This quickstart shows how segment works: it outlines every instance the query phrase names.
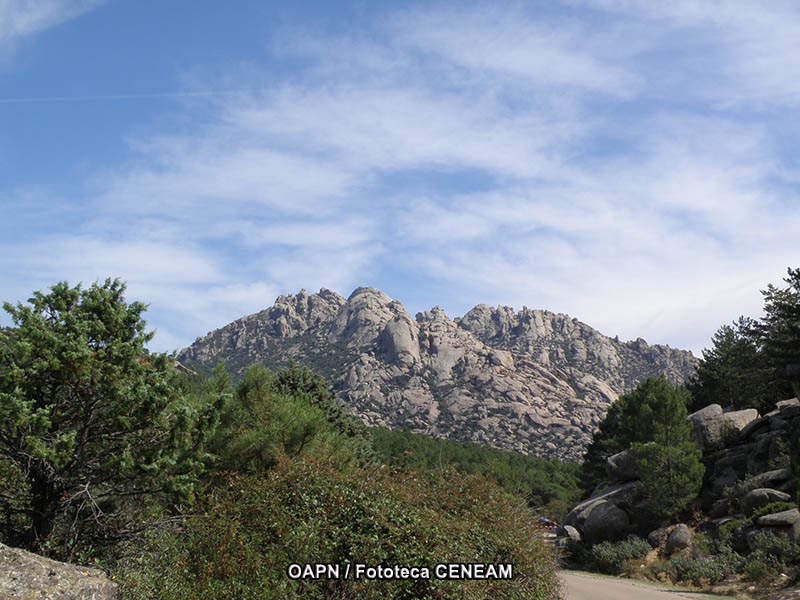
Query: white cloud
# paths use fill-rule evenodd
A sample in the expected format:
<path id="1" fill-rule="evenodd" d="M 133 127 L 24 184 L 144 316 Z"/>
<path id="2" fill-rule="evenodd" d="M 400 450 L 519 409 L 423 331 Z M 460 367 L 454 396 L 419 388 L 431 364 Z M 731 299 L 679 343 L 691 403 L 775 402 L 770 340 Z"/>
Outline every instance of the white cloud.
<path id="1" fill-rule="evenodd" d="M 19 39 L 32 35 L 61 24 L 94 8 L 100 4 L 101 0 L 0 0 L 0 48 L 4 45 L 13 43 Z"/>
<path id="2" fill-rule="evenodd" d="M 589 25 L 563 19 L 557 22 L 538 11 L 531 10 L 531 15 L 505 6 L 487 7 L 479 11 L 450 9 L 412 11 L 395 20 L 395 31 L 400 42 L 424 53 L 427 57 L 438 57 L 451 67 L 459 67 L 465 70 L 457 75 L 470 81 L 477 77 L 489 78 L 490 82 L 501 87 L 528 87 L 552 89 L 564 87 L 625 97 L 634 94 L 639 86 L 638 77 L 625 67 L 607 60 L 618 51 L 604 42 L 602 35 Z"/>
<path id="3" fill-rule="evenodd" d="M 503 111 L 495 99 L 478 99 L 454 93 L 441 93 L 427 85 L 411 86 L 401 81 L 373 86 L 369 72 L 360 86 L 345 84 L 324 87 L 310 91 L 306 88 L 284 90 L 281 94 L 265 99 L 255 107 L 231 108 L 227 117 L 238 129 L 259 134 L 265 139 L 276 139 L 311 152 L 320 153 L 346 169 L 359 172 L 376 171 L 401 171 L 407 169 L 483 169 L 492 173 L 522 177 L 544 175 L 558 166 L 549 149 L 572 141 L 582 133 L 582 123 L 565 108 L 540 114 L 529 112 L 519 114 Z"/>
<path id="4" fill-rule="evenodd" d="M 92 200 L 75 232 L 38 236 L 23 247 L 5 248 L 4 272 L 26 280 L 122 276 L 153 308 L 164 348 L 269 305 L 277 294 L 325 286 L 347 294 L 353 286 L 403 273 L 410 305 L 421 286 L 445 283 L 450 295 L 439 301 L 452 315 L 479 302 L 525 305 L 570 313 L 609 334 L 700 349 L 720 324 L 760 308 L 759 288 L 780 280 L 783 270 L 800 256 L 796 232 L 800 209 L 793 198 L 798 179 L 776 139 L 781 125 L 757 112 L 732 111 L 721 102 L 787 101 L 795 82 L 779 82 L 774 73 L 793 74 L 792 62 L 780 54 L 791 47 L 792 24 L 780 24 L 776 40 L 760 43 L 757 37 L 791 6 L 749 8 L 743 3 L 720 3 L 718 15 L 704 4 L 594 1 L 580 3 L 582 14 L 502 13 L 493 9 L 415 10 L 370 24 L 361 38 L 284 34 L 293 43 L 282 46 L 278 59 L 300 55 L 308 66 L 248 97 L 224 97 L 210 121 L 131 140 L 131 159 L 93 177 Z M 708 52 L 698 59 L 720 68 L 705 77 L 686 69 L 682 35 L 691 29 Z"/>
<path id="5" fill-rule="evenodd" d="M 796 107 L 800 101 L 800 80 L 792 75 L 800 69 L 800 5 L 790 0 L 772 0 L 768 2 L 753 2 L 749 0 L 724 0 L 713 2 L 702 0 L 675 0 L 668 2 L 654 2 L 647 0 L 566 0 L 580 7 L 592 7 L 616 16 L 622 15 L 629 19 L 628 26 L 639 38 L 650 38 L 651 50 L 658 51 L 657 45 L 679 37 L 688 51 L 674 58 L 673 64 L 660 64 L 671 73 L 677 88 L 683 83 L 682 92 L 691 97 L 702 96 L 724 106 L 763 104 Z M 657 71 L 652 77 L 664 76 Z"/>

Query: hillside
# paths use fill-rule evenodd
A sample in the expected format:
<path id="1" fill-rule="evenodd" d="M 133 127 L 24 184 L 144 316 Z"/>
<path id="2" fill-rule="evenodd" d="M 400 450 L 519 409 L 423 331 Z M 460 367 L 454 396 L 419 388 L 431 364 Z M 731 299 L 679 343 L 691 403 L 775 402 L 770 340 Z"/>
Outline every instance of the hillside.
<path id="1" fill-rule="evenodd" d="M 547 311 L 478 305 L 461 318 L 451 319 L 438 307 L 411 317 L 400 302 L 373 288 L 357 288 L 347 299 L 329 290 L 278 297 L 273 307 L 233 322 L 200 338 L 178 355 L 180 362 L 192 368 L 207 371 L 221 359 L 237 375 L 256 362 L 275 369 L 292 361 L 308 365 L 331 380 L 342 402 L 368 425 L 399 428 L 436 437 L 475 442 L 547 458 L 578 460 L 611 402 L 644 378 L 662 374 L 680 382 L 692 372 L 697 361 L 691 353 L 641 341 L 622 342 L 608 337 L 576 319 Z"/>

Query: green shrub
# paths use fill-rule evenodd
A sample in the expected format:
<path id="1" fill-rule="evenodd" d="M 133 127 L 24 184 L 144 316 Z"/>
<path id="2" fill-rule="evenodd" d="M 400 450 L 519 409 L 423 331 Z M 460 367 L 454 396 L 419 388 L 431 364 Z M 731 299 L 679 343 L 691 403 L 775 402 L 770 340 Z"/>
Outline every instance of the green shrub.
<path id="1" fill-rule="evenodd" d="M 363 429 L 335 403 L 333 393 L 326 382 L 306 368 L 294 365 L 274 373 L 257 364 L 247 370 L 244 378 L 236 387 L 233 397 L 227 401 L 222 412 L 219 426 L 211 442 L 211 449 L 218 457 L 217 464 L 220 469 L 255 474 L 262 473 L 275 465 L 282 456 L 314 455 L 323 447 L 329 450 L 334 447 L 344 456 L 367 461 L 372 458 L 368 439 Z"/>
<path id="2" fill-rule="evenodd" d="M 765 585 L 771 582 L 778 576 L 779 564 L 774 558 L 759 551 L 753 553 L 745 559 L 743 569 L 744 576 L 749 580 L 760 585 Z"/>
<path id="3" fill-rule="evenodd" d="M 691 547 L 693 556 L 697 557 L 706 556 L 714 553 L 715 545 L 712 539 L 700 532 L 695 532 L 692 539 Z"/>
<path id="4" fill-rule="evenodd" d="M 773 502 L 757 510 L 751 515 L 750 520 L 755 523 L 761 516 L 769 515 L 789 510 L 797 507 L 797 504 L 788 502 Z"/>
<path id="5" fill-rule="evenodd" d="M 720 526 L 718 536 L 717 535 L 718 541 L 724 545 L 730 545 L 737 530 L 750 524 L 750 520 L 746 518 L 740 518 L 738 519 L 733 519 Z"/>
<path id="6" fill-rule="evenodd" d="M 653 570 L 657 573 L 665 573 L 674 583 L 683 583 L 701 586 L 718 583 L 733 574 L 740 572 L 744 561 L 741 556 L 732 552 L 727 552 L 718 555 L 703 557 L 685 555 L 677 555 L 661 563 Z"/>
<path id="7" fill-rule="evenodd" d="M 115 570 L 125 598 L 175 600 L 226 598 L 248 600 L 338 598 L 388 599 L 444 598 L 485 599 L 493 598 L 551 600 L 558 596 L 555 556 L 537 535 L 531 514 L 519 501 L 482 477 L 447 471 L 431 474 L 418 474 L 381 467 L 370 469 L 342 465 L 328 458 L 306 456 L 293 460 L 283 459 L 263 477 L 232 475 L 224 485 L 210 491 L 202 515 L 187 521 L 182 532 L 166 531 L 135 551 Z M 351 563 L 424 566 L 455 562 L 513 563 L 513 581 L 448 581 L 444 580 L 392 581 L 320 580 L 290 581 L 285 574 L 289 563 Z"/>
<path id="8" fill-rule="evenodd" d="M 579 464 L 544 460 L 509 451 L 503 451 L 475 444 L 436 439 L 404 431 L 396 431 L 380 428 L 370 429 L 373 447 L 380 460 L 388 465 L 419 470 L 436 470 L 447 466 L 465 473 L 477 473 L 497 482 L 507 491 L 524 496 L 531 507 L 551 518 L 561 519 L 578 500 L 580 495 L 578 476 L 580 468 Z"/>
<path id="9" fill-rule="evenodd" d="M 779 566 L 786 566 L 791 564 L 800 562 L 800 546 L 786 536 L 774 533 L 770 531 L 759 531 L 753 535 L 749 542 L 752 551 L 751 556 L 757 554 L 763 557 L 768 557 L 775 560 Z"/>
<path id="10" fill-rule="evenodd" d="M 592 550 L 592 557 L 597 568 L 602 571 L 615 574 L 621 573 L 624 565 L 627 561 L 643 559 L 652 548 L 647 541 L 637 536 L 632 535 L 622 541 L 616 542 L 605 542 L 595 545 Z"/>

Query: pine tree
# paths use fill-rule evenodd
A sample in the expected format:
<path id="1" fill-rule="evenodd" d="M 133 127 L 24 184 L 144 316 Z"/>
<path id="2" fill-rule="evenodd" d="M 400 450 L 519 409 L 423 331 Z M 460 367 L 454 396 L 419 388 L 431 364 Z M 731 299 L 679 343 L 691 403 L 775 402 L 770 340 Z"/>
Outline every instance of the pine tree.
<path id="1" fill-rule="evenodd" d="M 695 411 L 715 402 L 726 408 L 740 409 L 754 407 L 762 411 L 775 401 L 776 385 L 773 375 L 773 369 L 761 349 L 761 336 L 757 322 L 749 318 L 742 317 L 730 325 L 723 325 L 713 336 L 711 348 L 703 351 L 703 356 L 693 377 L 687 386 L 692 395 L 691 410 Z"/>
<path id="2" fill-rule="evenodd" d="M 694 443 L 691 426 L 686 420 L 689 395 L 683 388 L 671 385 L 665 378 L 647 380 L 639 389 L 643 400 L 638 407 L 636 420 L 637 442 L 633 444 L 639 478 L 639 485 L 651 511 L 659 517 L 672 517 L 686 508 L 697 496 L 701 488 L 704 471 L 701 452 Z"/>
<path id="3" fill-rule="evenodd" d="M 785 396 L 792 387 L 795 394 L 800 396 L 800 268 L 789 268 L 787 277 L 783 279 L 789 286 L 785 288 L 778 288 L 770 284 L 767 289 L 762 291 L 765 303 L 764 310 L 765 315 L 760 324 L 760 330 L 763 340 L 764 353 L 775 370 L 775 378 L 784 385 L 783 391 Z"/>
<path id="4" fill-rule="evenodd" d="M 152 494 L 190 501 L 205 461 L 204 440 L 213 429 L 221 398 L 189 403 L 179 394 L 173 360 L 165 354 L 149 353 L 145 346 L 153 337 L 141 315 L 147 307 L 139 302 L 125 303 L 123 282 L 108 279 L 102 284 L 96 283 L 87 288 L 58 283 L 47 293 L 35 292 L 26 304 L 3 304 L 15 326 L 0 339 L 0 528 L 5 541 L 40 549 L 50 535 L 58 518 L 68 514 L 69 534 L 74 540 L 81 531 L 111 526 L 122 502 Z"/>

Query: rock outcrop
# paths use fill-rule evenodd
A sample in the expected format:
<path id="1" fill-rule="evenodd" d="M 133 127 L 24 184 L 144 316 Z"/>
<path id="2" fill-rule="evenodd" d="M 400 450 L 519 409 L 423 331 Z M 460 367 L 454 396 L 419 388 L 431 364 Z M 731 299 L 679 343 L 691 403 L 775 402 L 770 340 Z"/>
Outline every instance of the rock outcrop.
<path id="1" fill-rule="evenodd" d="M 642 340 L 619 342 L 566 315 L 524 308 L 517 312 L 507 307 L 476 306 L 461 318 L 451 319 L 438 307 L 411 317 L 400 302 L 373 288 L 358 288 L 346 299 L 329 290 L 278 297 L 273 307 L 236 321 L 197 340 L 177 357 L 184 366 L 207 371 L 220 359 L 237 375 L 256 362 L 275 369 L 297 360 L 331 379 L 343 405 L 369 425 L 402 428 L 436 437 L 475 442 L 543 457 L 578 460 L 611 402 L 645 378 L 665 374 L 675 381 L 683 381 L 693 370 L 697 360 L 688 352 L 647 344 Z"/>
<path id="2" fill-rule="evenodd" d="M 688 420 L 693 424 L 697 443 L 700 448 L 705 451 L 720 449 L 728 442 L 737 439 L 740 432 L 759 417 L 757 410 L 750 409 L 728 412 L 724 412 L 721 406 L 717 404 L 712 404 L 688 416 Z"/>
<path id="3" fill-rule="evenodd" d="M 4 600 L 31 600 L 35 599 L 50 600 L 112 600 L 118 597 L 118 586 L 109 580 L 101 570 L 54 561 L 26 551 L 5 546 L 0 543 L 0 597 Z"/>
<path id="4" fill-rule="evenodd" d="M 800 543 L 800 510 L 788 507 L 797 502 L 798 481 L 791 470 L 783 466 L 790 462 L 789 450 L 793 437 L 800 428 L 800 399 L 777 402 L 776 409 L 760 417 L 755 410 L 726 412 L 718 405 L 711 405 L 686 417 L 694 427 L 696 442 L 702 450 L 706 469 L 700 500 L 704 516 L 697 525 L 699 529 L 717 531 L 727 523 L 741 524 L 734 533 L 740 547 L 746 550 L 750 540 L 760 531 L 779 533 Z M 686 525 L 655 528 L 637 485 L 634 456 L 630 449 L 608 457 L 607 463 L 607 479 L 589 499 L 583 501 L 568 513 L 565 523 L 575 528 L 582 539 L 590 543 L 617 539 L 631 532 L 646 535 L 652 546 L 670 554 L 691 545 L 691 532 Z M 600 515 L 612 514 L 620 530 L 597 528 L 589 536 L 586 528 L 591 514 L 600 505 L 605 507 Z M 776 504 L 773 514 L 763 514 L 764 508 Z M 617 511 L 625 513 L 624 519 Z"/>

